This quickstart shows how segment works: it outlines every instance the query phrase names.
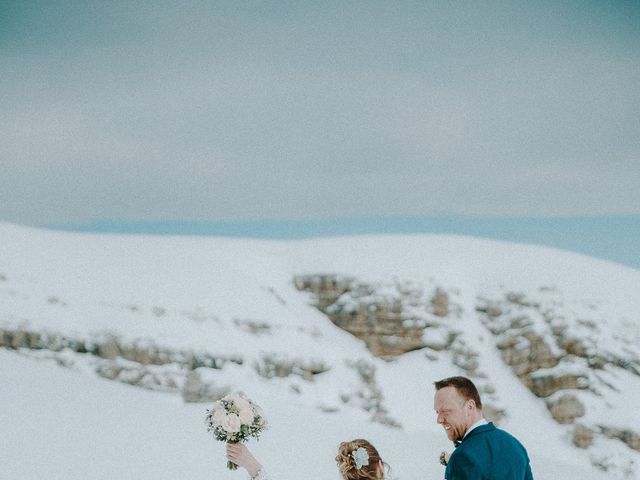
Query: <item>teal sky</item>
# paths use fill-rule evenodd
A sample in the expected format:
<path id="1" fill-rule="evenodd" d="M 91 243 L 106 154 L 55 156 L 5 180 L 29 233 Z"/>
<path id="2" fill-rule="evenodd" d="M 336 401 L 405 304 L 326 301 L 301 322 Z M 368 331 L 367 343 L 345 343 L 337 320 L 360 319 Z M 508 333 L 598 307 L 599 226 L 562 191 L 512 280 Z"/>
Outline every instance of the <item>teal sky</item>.
<path id="1" fill-rule="evenodd" d="M 616 1 L 412 2 L 307 2 L 19 1 L 0 1 L 0 220 L 31 224 L 86 223 L 102 219 L 157 220 L 289 219 L 448 213 L 470 215 L 549 216 L 640 214 L 640 3 Z"/>

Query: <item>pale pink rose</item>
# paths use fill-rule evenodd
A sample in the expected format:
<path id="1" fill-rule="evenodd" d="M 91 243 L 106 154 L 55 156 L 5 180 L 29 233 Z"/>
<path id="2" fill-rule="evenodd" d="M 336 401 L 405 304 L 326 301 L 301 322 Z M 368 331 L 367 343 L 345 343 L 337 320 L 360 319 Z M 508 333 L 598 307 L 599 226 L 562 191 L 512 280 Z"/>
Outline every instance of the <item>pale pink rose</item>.
<path id="1" fill-rule="evenodd" d="M 233 413 L 229 413 L 224 419 L 221 425 L 224 430 L 229 433 L 237 433 L 240 431 L 241 423 L 239 417 Z"/>

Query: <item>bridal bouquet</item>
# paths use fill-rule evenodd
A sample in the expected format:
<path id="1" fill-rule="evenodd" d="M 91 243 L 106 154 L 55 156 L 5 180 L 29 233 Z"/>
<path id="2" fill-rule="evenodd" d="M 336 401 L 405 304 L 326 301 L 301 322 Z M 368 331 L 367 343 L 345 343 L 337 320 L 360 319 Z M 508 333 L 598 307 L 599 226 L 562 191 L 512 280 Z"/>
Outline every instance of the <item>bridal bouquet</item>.
<path id="1" fill-rule="evenodd" d="M 238 393 L 232 393 L 215 402 L 211 410 L 207 409 L 205 419 L 207 431 L 212 433 L 216 440 L 228 443 L 238 443 L 247 441 L 251 437 L 258 438 L 267 425 L 263 410 L 257 404 Z M 231 470 L 238 469 L 237 465 L 229 461 L 226 466 Z"/>

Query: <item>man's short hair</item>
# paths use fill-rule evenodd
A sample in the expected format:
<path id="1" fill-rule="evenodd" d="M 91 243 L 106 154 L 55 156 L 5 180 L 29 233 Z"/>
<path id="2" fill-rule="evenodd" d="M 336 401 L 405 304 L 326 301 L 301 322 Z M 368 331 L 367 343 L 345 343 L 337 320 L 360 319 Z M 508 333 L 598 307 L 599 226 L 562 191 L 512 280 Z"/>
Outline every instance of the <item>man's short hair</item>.
<path id="1" fill-rule="evenodd" d="M 471 380 L 462 376 L 453 376 L 434 382 L 436 391 L 449 386 L 453 386 L 456 390 L 466 401 L 470 399 L 474 401 L 478 409 L 482 410 L 482 404 L 478 390 Z"/>

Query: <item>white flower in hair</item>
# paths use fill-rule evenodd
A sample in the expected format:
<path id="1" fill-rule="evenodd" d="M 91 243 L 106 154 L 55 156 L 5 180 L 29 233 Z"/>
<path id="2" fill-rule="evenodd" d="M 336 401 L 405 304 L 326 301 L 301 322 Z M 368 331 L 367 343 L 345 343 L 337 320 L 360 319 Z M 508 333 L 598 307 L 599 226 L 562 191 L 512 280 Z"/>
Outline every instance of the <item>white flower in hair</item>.
<path id="1" fill-rule="evenodd" d="M 360 447 L 356 450 L 352 451 L 351 455 L 355 462 L 357 470 L 365 466 L 369 466 L 369 457 L 368 453 L 364 447 Z"/>

